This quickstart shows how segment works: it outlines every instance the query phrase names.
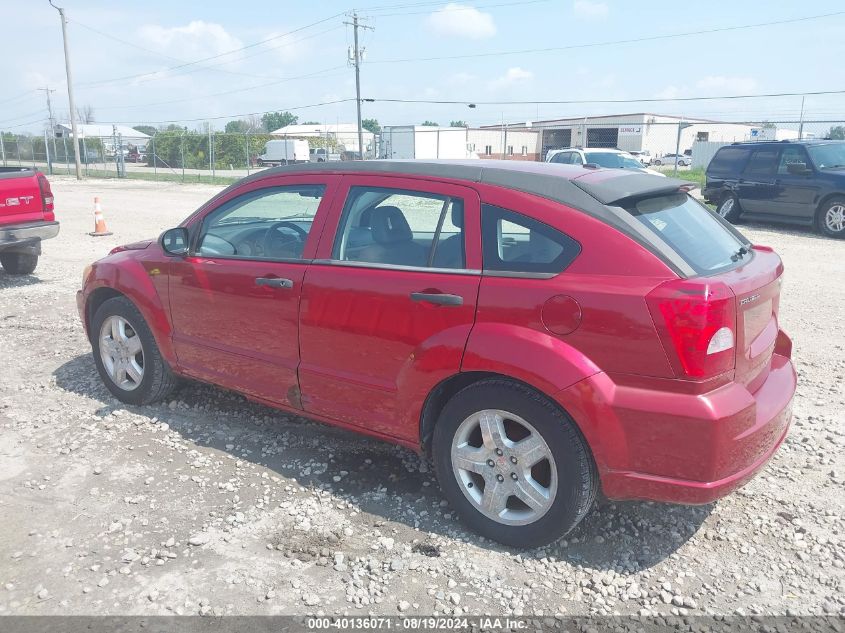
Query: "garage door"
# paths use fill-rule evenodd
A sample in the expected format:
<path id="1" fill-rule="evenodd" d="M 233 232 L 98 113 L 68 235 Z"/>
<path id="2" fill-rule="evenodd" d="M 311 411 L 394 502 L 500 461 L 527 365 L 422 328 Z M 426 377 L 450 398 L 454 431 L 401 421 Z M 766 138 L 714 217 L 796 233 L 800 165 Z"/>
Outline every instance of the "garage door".
<path id="1" fill-rule="evenodd" d="M 561 129 L 559 130 L 544 130 L 542 137 L 542 156 L 544 160 L 550 150 L 563 149 L 571 147 L 571 141 L 572 129 Z"/>
<path id="2" fill-rule="evenodd" d="M 588 128 L 587 133 L 588 147 L 601 148 L 614 148 L 618 146 L 618 127 L 610 128 Z"/>

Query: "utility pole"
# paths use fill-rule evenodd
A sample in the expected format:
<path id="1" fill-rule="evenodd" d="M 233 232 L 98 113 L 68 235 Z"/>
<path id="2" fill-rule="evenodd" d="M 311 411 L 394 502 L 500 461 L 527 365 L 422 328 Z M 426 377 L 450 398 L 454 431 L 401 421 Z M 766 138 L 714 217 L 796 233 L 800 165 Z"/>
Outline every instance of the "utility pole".
<path id="1" fill-rule="evenodd" d="M 38 88 L 38 90 L 42 90 L 45 92 L 47 104 L 49 120 L 49 137 L 45 134 L 45 151 L 47 151 L 49 156 L 49 151 L 47 147 L 48 139 L 52 139 L 53 147 L 53 159 L 56 159 L 55 128 L 55 122 L 52 109 L 50 93 L 56 91 L 47 87 L 43 88 Z M 50 170 L 51 175 L 52 173 L 52 164 L 48 159 L 48 167 Z"/>
<path id="2" fill-rule="evenodd" d="M 800 117 L 799 126 L 799 140 L 803 139 L 804 112 L 805 96 L 802 96 L 801 103 Z"/>
<path id="3" fill-rule="evenodd" d="M 357 13 L 353 10 L 352 17 L 352 22 L 344 22 L 344 24 L 353 26 L 354 38 L 354 50 L 350 60 L 355 69 L 356 91 L 357 121 L 357 132 L 360 156 L 363 160 L 364 154 L 362 121 L 361 106 L 360 75 L 360 66 L 362 59 L 363 50 L 359 48 L 359 41 L 358 34 L 359 28 L 373 30 L 373 27 L 360 25 Z"/>
<path id="4" fill-rule="evenodd" d="M 81 164 L 77 130 L 76 113 L 73 92 L 72 76 L 70 63 L 68 42 L 66 28 L 67 20 L 63 9 L 56 6 L 49 0 L 51 6 L 59 12 L 62 28 L 66 74 L 71 126 L 72 131 L 75 162 L 75 169 L 77 181 L 82 179 Z"/>

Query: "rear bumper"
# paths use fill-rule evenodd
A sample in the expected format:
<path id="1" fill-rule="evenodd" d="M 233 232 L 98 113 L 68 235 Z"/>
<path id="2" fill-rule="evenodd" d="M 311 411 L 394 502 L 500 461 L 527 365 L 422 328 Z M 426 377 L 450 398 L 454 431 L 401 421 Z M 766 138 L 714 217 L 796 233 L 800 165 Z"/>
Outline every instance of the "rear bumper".
<path id="1" fill-rule="evenodd" d="M 7 250 L 14 247 L 31 245 L 42 240 L 55 237 L 59 232 L 59 223 L 55 221 L 48 222 L 43 221 L 23 224 L 11 225 L 0 225 L 0 250 Z"/>
<path id="2" fill-rule="evenodd" d="M 590 378 L 604 403 L 589 413 L 601 415 L 598 429 L 585 434 L 596 456 L 604 494 L 611 499 L 641 499 L 688 504 L 705 504 L 727 495 L 751 480 L 773 455 L 787 435 L 792 415 L 792 405 L 797 379 L 788 349 L 779 349 L 780 354 L 773 355 L 770 372 L 765 382 L 752 394 L 740 383 L 730 383 L 709 393 L 699 395 L 650 391 L 645 389 L 615 386 L 603 373 Z M 562 395 L 559 401 L 566 406 L 573 406 L 568 395 Z M 575 417 L 580 426 L 592 424 Z"/>

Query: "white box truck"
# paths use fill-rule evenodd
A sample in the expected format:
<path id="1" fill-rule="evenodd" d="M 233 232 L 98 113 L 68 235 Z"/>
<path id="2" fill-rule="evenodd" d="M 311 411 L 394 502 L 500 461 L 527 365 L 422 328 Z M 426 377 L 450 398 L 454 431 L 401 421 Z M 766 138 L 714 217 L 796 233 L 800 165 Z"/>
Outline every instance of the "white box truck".
<path id="1" fill-rule="evenodd" d="M 272 140 L 267 142 L 264 149 L 264 153 L 258 157 L 258 164 L 262 166 L 269 166 L 309 162 L 309 146 L 307 141 L 303 139 L 283 139 L 281 140 Z"/>

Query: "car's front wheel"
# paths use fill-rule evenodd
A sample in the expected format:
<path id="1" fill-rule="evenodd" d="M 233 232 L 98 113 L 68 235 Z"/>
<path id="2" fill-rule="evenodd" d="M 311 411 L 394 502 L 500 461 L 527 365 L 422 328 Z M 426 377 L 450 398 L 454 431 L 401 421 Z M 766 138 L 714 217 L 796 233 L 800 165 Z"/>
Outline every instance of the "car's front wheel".
<path id="1" fill-rule="evenodd" d="M 435 427 L 433 449 L 436 472 L 444 495 L 471 528 L 486 537 L 510 546 L 537 547 L 554 541 L 571 531 L 587 513 L 595 498 L 598 482 L 593 461 L 585 441 L 571 419 L 546 398 L 521 384 L 501 379 L 490 379 L 473 384 L 456 394 L 445 406 Z"/>
<path id="2" fill-rule="evenodd" d="M 116 297 L 103 302 L 95 312 L 90 327 L 94 360 L 104 384 L 115 397 L 128 404 L 148 404 L 165 398 L 175 387 L 176 378 L 162 357 L 149 327 L 141 314 L 132 302 L 124 297 Z"/>
<path id="3" fill-rule="evenodd" d="M 819 209 L 817 219 L 817 224 L 820 231 L 827 236 L 841 238 L 845 237 L 845 198 L 835 198 L 825 202 Z"/>
<path id="4" fill-rule="evenodd" d="M 738 222 L 742 211 L 740 206 L 739 201 L 735 195 L 731 193 L 727 193 L 723 197 L 717 207 L 716 212 L 728 221 L 732 223 Z"/>
<path id="5" fill-rule="evenodd" d="M 30 253 L 2 253 L 0 256 L 0 264 L 7 273 L 17 275 L 31 274 L 36 268 L 38 261 L 38 255 Z"/>

